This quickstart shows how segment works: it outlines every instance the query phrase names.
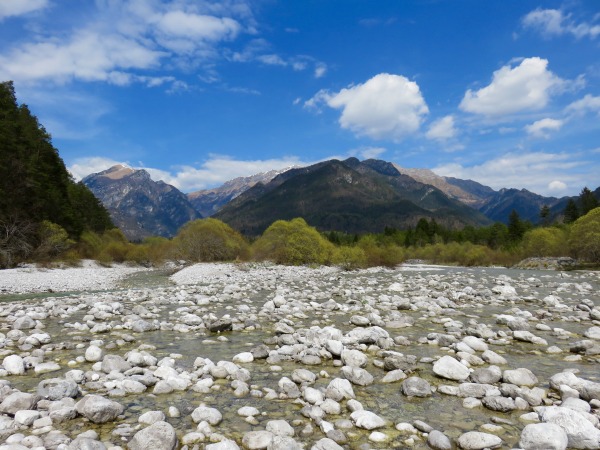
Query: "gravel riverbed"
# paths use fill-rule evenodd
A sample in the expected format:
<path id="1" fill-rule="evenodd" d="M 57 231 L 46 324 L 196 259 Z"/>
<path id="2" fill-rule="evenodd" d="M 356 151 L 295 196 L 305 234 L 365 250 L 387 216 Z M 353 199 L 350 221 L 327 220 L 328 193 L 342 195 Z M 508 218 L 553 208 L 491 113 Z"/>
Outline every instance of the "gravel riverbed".
<path id="1" fill-rule="evenodd" d="M 286 267 L 262 264 L 199 264 L 180 270 L 169 277 L 124 267 L 111 269 L 88 266 L 74 269 L 0 271 L 0 293 L 21 294 L 18 299 L 0 294 L 0 450 L 232 449 L 310 450 L 432 448 L 437 450 L 503 448 L 544 449 L 600 449 L 600 273 L 591 272 L 526 271 L 497 268 L 469 268 L 414 265 L 346 272 L 333 268 Z M 67 292 L 61 296 L 25 294 L 50 290 Z"/>

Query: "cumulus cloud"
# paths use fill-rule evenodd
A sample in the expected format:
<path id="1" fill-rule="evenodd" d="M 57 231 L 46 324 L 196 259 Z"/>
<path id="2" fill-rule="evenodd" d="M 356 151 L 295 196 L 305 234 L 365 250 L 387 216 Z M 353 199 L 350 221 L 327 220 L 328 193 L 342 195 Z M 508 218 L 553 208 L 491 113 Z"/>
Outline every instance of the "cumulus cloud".
<path id="1" fill-rule="evenodd" d="M 600 115 L 600 96 L 593 96 L 588 94 L 582 98 L 572 103 L 566 108 L 566 111 L 573 114 L 582 115 L 589 112 L 596 113 Z"/>
<path id="2" fill-rule="evenodd" d="M 0 3 L 0 22 L 5 18 L 19 16 L 46 8 L 49 4 L 49 0 L 2 0 Z"/>
<path id="3" fill-rule="evenodd" d="M 126 161 L 117 161 L 111 158 L 97 157 L 78 158 L 68 168 L 71 174 L 78 180 L 92 173 L 96 173 L 107 169 L 117 164 L 122 164 L 137 169 L 145 169 L 155 181 L 161 180 L 176 187 L 184 192 L 189 192 L 208 188 L 220 185 L 234 178 L 253 175 L 262 172 L 312 164 L 312 162 L 305 162 L 296 156 L 259 160 L 241 160 L 218 155 L 212 155 L 198 167 L 188 166 L 178 166 L 169 171 L 145 166 L 141 164 L 132 164 Z"/>
<path id="4" fill-rule="evenodd" d="M 570 14 L 565 15 L 562 10 L 552 9 L 543 9 L 539 8 L 525 15 L 522 20 L 523 27 L 537 31 L 545 37 L 550 37 L 570 34 L 577 38 L 589 37 L 593 39 L 600 35 L 600 25 L 586 22 L 575 22 Z"/>
<path id="5" fill-rule="evenodd" d="M 342 111 L 338 122 L 342 128 L 350 130 L 360 136 L 366 136 L 376 139 L 389 139 L 398 142 L 408 135 L 418 131 L 425 115 L 429 113 L 428 108 L 417 84 L 400 75 L 383 73 L 375 76 L 364 83 L 348 87 L 336 93 L 332 93 L 322 90 L 305 103 L 305 107 L 316 107 L 323 102 L 330 107 Z"/>
<path id="6" fill-rule="evenodd" d="M 80 158 L 75 160 L 74 163 L 67 167 L 71 174 L 76 180 L 80 180 L 91 174 L 100 172 L 118 164 L 124 165 L 130 167 L 129 163 L 121 161 L 117 161 L 110 158 L 102 157 L 90 157 L 86 158 Z"/>
<path id="7" fill-rule="evenodd" d="M 550 118 L 544 118 L 526 126 L 525 129 L 530 136 L 537 137 L 546 138 L 549 136 L 548 132 L 553 131 L 557 131 L 563 126 L 564 122 L 563 120 L 554 119 Z"/>
<path id="8" fill-rule="evenodd" d="M 454 118 L 452 115 L 449 115 L 444 117 L 433 122 L 429 128 L 426 134 L 426 138 L 433 140 L 444 141 L 452 138 L 456 136 L 457 132 L 455 127 Z"/>
<path id="9" fill-rule="evenodd" d="M 559 180 L 552 180 L 548 185 L 548 190 L 551 192 L 559 194 L 565 192 L 568 187 L 567 184 Z"/>
<path id="10" fill-rule="evenodd" d="M 506 65 L 494 72 L 491 83 L 487 86 L 475 91 L 468 89 L 460 104 L 460 109 L 467 112 L 493 117 L 497 117 L 527 111 L 533 111 L 542 109 L 547 105 L 552 94 L 562 91 L 568 87 L 570 83 L 560 78 L 547 69 L 548 60 L 537 57 L 523 59 L 517 66 Z"/>
<path id="11" fill-rule="evenodd" d="M 524 188 L 536 193 L 544 195 L 556 195 L 559 185 L 552 182 L 559 181 L 575 192 L 584 184 L 586 178 L 591 180 L 595 177 L 594 172 L 600 169 L 597 165 L 585 160 L 583 155 L 579 154 L 538 152 L 529 153 L 508 153 L 481 163 L 469 166 L 456 163 L 451 163 L 437 166 L 431 170 L 440 175 L 473 180 L 496 189 L 508 187 L 517 188 Z"/>
<path id="12" fill-rule="evenodd" d="M 235 39 L 245 28 L 236 18 L 235 2 L 229 2 L 231 9 L 221 8 L 220 15 L 212 15 L 198 10 L 203 3 L 184 0 L 171 3 L 143 2 L 95 2 L 98 9 L 93 21 L 83 24 L 78 28 L 52 37 L 35 35 L 29 40 L 0 54 L 0 78 L 23 82 L 52 81 L 56 83 L 65 83 L 73 80 L 90 81 L 102 81 L 117 85 L 125 85 L 135 82 L 145 83 L 150 86 L 159 85 L 165 82 L 176 83 L 175 78 L 155 74 L 160 70 L 165 70 L 180 65 L 188 67 L 207 63 L 218 55 L 217 44 Z M 145 70 L 152 73 L 139 73 Z M 24 3 L 33 4 L 32 0 Z"/>

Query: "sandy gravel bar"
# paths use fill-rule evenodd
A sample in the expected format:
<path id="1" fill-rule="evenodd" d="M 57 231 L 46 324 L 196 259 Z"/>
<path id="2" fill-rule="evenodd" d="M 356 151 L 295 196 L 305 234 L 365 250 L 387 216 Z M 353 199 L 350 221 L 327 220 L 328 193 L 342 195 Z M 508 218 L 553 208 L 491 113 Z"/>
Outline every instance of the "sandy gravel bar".
<path id="1" fill-rule="evenodd" d="M 14 294 L 44 292 L 64 292 L 112 289 L 121 280 L 128 275 L 146 269 L 138 267 L 130 267 L 119 265 L 112 267 L 103 267 L 92 261 L 84 261 L 82 267 L 59 268 L 53 269 L 36 268 L 32 267 L 0 270 L 0 294 Z"/>

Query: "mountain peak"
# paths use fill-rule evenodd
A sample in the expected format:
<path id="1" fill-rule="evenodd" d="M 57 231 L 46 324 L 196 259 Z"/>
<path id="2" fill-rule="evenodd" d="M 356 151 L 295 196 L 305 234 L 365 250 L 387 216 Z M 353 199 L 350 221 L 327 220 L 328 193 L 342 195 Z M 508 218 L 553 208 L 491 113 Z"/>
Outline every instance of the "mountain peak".
<path id="1" fill-rule="evenodd" d="M 136 171 L 131 168 L 121 164 L 117 164 L 102 172 L 99 175 L 115 180 L 121 179 L 134 173 Z"/>

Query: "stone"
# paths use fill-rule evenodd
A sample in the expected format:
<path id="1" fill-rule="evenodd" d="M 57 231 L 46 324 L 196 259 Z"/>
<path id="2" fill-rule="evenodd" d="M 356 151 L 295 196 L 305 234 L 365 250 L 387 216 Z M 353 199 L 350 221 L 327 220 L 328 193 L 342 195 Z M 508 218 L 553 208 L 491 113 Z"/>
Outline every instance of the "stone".
<path id="1" fill-rule="evenodd" d="M 578 449 L 596 449 L 600 447 L 600 430 L 594 427 L 592 423 L 588 421 L 585 415 L 577 411 L 566 408 L 554 406 L 548 407 L 539 407 L 538 412 L 541 422 L 554 424 L 559 426 L 567 433 L 568 441 L 568 447 Z"/>
<path id="2" fill-rule="evenodd" d="M 433 368 L 434 373 L 440 377 L 451 380 L 458 381 L 464 381 L 469 377 L 470 373 L 469 369 L 451 356 L 445 355 L 434 363 Z"/>
<path id="3" fill-rule="evenodd" d="M 59 364 L 55 362 L 43 362 L 35 365 L 34 370 L 35 374 L 42 374 L 49 373 L 57 371 L 59 371 L 61 368 Z"/>
<path id="4" fill-rule="evenodd" d="M 525 368 L 520 368 L 513 370 L 505 370 L 503 374 L 503 381 L 507 383 L 513 384 L 519 386 L 534 387 L 538 382 L 537 377 L 529 369 Z"/>
<path id="5" fill-rule="evenodd" d="M 452 450 L 452 444 L 450 440 L 446 435 L 441 432 L 437 430 L 432 430 L 427 437 L 427 444 L 434 450 Z"/>
<path id="6" fill-rule="evenodd" d="M 103 357 L 101 365 L 101 370 L 105 373 L 110 373 L 114 371 L 119 372 L 125 372 L 132 368 L 131 364 L 122 357 L 118 355 L 107 354 Z"/>
<path id="7" fill-rule="evenodd" d="M 217 409 L 209 407 L 204 406 L 200 406 L 194 410 L 191 415 L 193 422 L 198 423 L 204 421 L 208 422 L 211 425 L 217 425 L 221 422 L 223 418 L 221 413 Z"/>
<path id="8" fill-rule="evenodd" d="M 292 437 L 295 435 L 295 430 L 287 421 L 283 420 L 272 420 L 266 423 L 266 430 L 270 432 L 275 436 Z"/>
<path id="9" fill-rule="evenodd" d="M 104 356 L 104 351 L 99 347 L 95 345 L 90 345 L 86 350 L 84 356 L 85 360 L 89 362 L 94 362 L 101 361 Z"/>
<path id="10" fill-rule="evenodd" d="M 484 384 L 493 384 L 499 382 L 502 378 L 502 371 L 498 366 L 493 365 L 483 368 L 478 368 L 473 371 L 470 375 L 470 380 L 475 383 Z"/>
<path id="11" fill-rule="evenodd" d="M 151 425 L 157 422 L 165 421 L 165 414 L 161 411 L 148 411 L 138 417 L 138 422 L 143 425 Z"/>
<path id="12" fill-rule="evenodd" d="M 98 395 L 90 394 L 83 397 L 75 406 L 77 412 L 95 423 L 105 423 L 113 420 L 123 413 L 124 408 L 121 404 Z"/>
<path id="13" fill-rule="evenodd" d="M 432 389 L 430 384 L 425 380 L 419 377 L 410 377 L 403 381 L 402 386 L 402 391 L 406 396 L 413 397 L 427 397 L 432 395 Z"/>
<path id="14" fill-rule="evenodd" d="M 207 325 L 208 330 L 214 333 L 218 333 L 227 331 L 231 331 L 233 328 L 233 323 L 231 318 L 222 318 L 211 322 Z"/>
<path id="15" fill-rule="evenodd" d="M 529 424 L 522 430 L 519 445 L 524 450 L 565 450 L 568 445 L 568 437 L 566 431 L 558 425 L 550 423 L 536 423 L 534 424 Z"/>
<path id="16" fill-rule="evenodd" d="M 158 421 L 136 433 L 127 445 L 128 450 L 174 450 L 178 445 L 178 440 L 173 426 L 166 422 L 162 421 Z"/>
<path id="17" fill-rule="evenodd" d="M 343 364 L 347 366 L 353 367 L 364 368 L 368 362 L 368 358 L 365 354 L 358 350 L 352 350 L 344 349 L 341 354 L 341 359 Z"/>
<path id="18" fill-rule="evenodd" d="M 257 408 L 249 406 L 245 406 L 238 409 L 237 414 L 242 417 L 247 417 L 256 416 L 260 414 L 260 412 Z"/>
<path id="19" fill-rule="evenodd" d="M 465 450 L 478 450 L 498 448 L 502 446 L 502 440 L 500 437 L 490 434 L 481 432 L 471 431 L 463 434 L 459 437 L 457 442 L 459 447 Z"/>
<path id="20" fill-rule="evenodd" d="M 485 407 L 494 411 L 507 412 L 515 410 L 516 408 L 515 400 L 509 397 L 497 396 L 487 396 L 482 399 L 482 402 Z"/>
<path id="21" fill-rule="evenodd" d="M 599 340 L 600 340 L 600 327 L 596 326 L 593 326 L 588 329 L 584 332 L 584 336 L 590 339 Z"/>
<path id="22" fill-rule="evenodd" d="M 41 413 L 39 411 L 29 410 L 21 410 L 16 412 L 14 418 L 15 422 L 21 425 L 27 426 L 31 426 L 35 421 L 41 417 Z"/>
<path id="23" fill-rule="evenodd" d="M 331 439 L 327 438 L 322 438 L 314 444 L 311 448 L 311 450 L 344 450 L 344 448 Z"/>
<path id="24" fill-rule="evenodd" d="M 227 439 L 225 439 L 217 443 L 211 444 L 209 444 L 205 446 L 205 450 L 240 450 L 240 448 L 234 441 Z"/>
<path id="25" fill-rule="evenodd" d="M 407 375 L 401 369 L 398 369 L 390 371 L 381 379 L 382 384 L 383 383 L 390 383 L 394 382 L 401 381 L 407 378 Z"/>
<path id="26" fill-rule="evenodd" d="M 27 330 L 35 328 L 36 324 L 36 321 L 30 317 L 26 315 L 24 316 L 18 317 L 13 323 L 13 327 L 12 325 L 13 330 Z"/>
<path id="27" fill-rule="evenodd" d="M 329 384 L 326 390 L 326 395 L 327 397 L 336 401 L 340 401 L 344 399 L 354 399 L 355 395 L 351 384 L 348 380 L 339 378 L 334 378 Z"/>
<path id="28" fill-rule="evenodd" d="M 9 355 L 4 358 L 2 365 L 9 375 L 23 375 L 25 372 L 25 365 L 23 359 L 18 355 Z"/>
<path id="29" fill-rule="evenodd" d="M 316 375 L 309 370 L 305 369 L 295 369 L 292 373 L 292 380 L 296 383 L 300 384 L 304 383 L 309 384 L 313 384 L 316 380 Z"/>
<path id="30" fill-rule="evenodd" d="M 242 439 L 242 446 L 247 449 L 252 450 L 256 450 L 267 449 L 273 440 L 274 436 L 271 432 L 264 430 L 259 430 L 257 431 L 251 431 L 245 433 Z"/>
<path id="31" fill-rule="evenodd" d="M 373 383 L 374 379 L 372 375 L 364 369 L 358 367 L 344 366 L 340 371 L 343 376 L 353 384 L 361 386 L 367 386 Z"/>
<path id="32" fill-rule="evenodd" d="M 79 394 L 79 387 L 74 381 L 58 378 L 54 378 L 41 381 L 38 385 L 37 390 L 37 394 L 42 398 L 54 401 L 61 400 L 66 397 L 73 398 L 77 397 Z"/>
<path id="33" fill-rule="evenodd" d="M 106 450 L 106 446 L 101 442 L 96 439 L 89 438 L 83 437 L 78 437 L 70 442 L 68 446 L 68 450 Z"/>
<path id="34" fill-rule="evenodd" d="M 6 413 L 4 414 L 14 415 L 17 411 L 24 410 L 30 410 L 34 409 L 38 401 L 38 397 L 32 394 L 19 392 L 15 392 L 8 395 L 4 399 L 0 404 L 0 413 Z"/>
<path id="35" fill-rule="evenodd" d="M 358 410 L 353 412 L 350 416 L 355 425 L 359 428 L 362 428 L 367 430 L 371 430 L 379 428 L 386 426 L 386 421 L 374 413 L 366 410 Z"/>

